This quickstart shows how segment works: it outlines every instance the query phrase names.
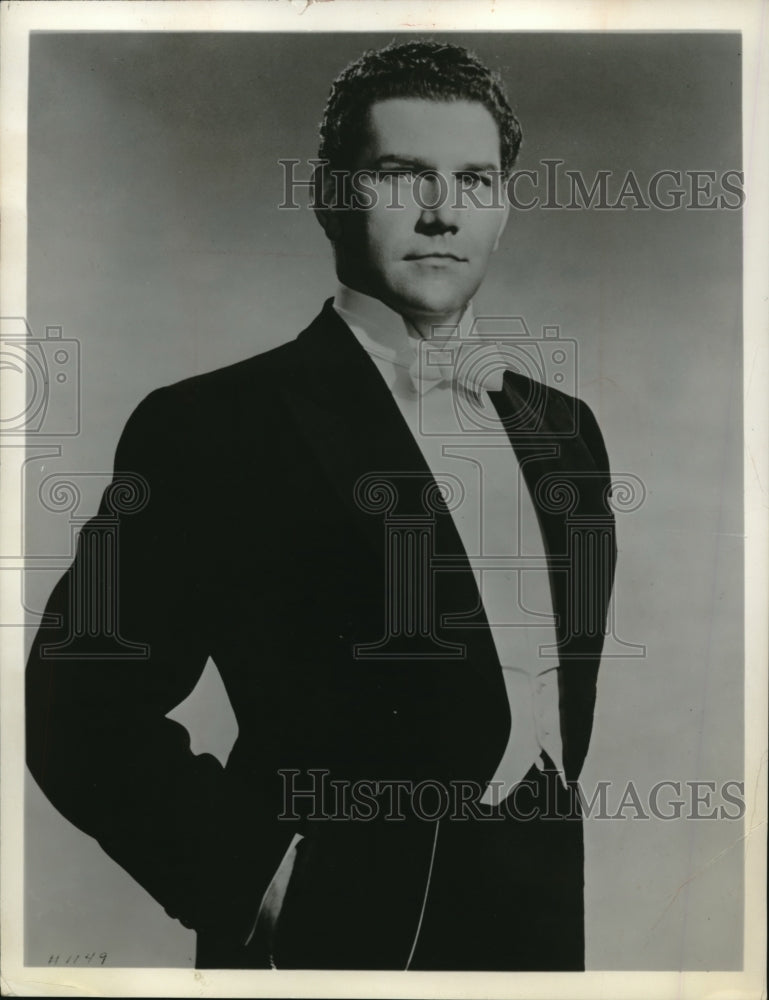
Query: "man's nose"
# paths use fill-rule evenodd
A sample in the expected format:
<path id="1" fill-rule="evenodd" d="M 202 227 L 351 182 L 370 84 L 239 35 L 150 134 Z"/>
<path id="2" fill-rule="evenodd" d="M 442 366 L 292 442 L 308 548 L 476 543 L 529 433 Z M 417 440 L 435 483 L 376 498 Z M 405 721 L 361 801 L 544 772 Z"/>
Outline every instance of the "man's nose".
<path id="1" fill-rule="evenodd" d="M 442 174 L 429 172 L 420 176 L 415 187 L 415 198 L 420 209 L 419 226 L 421 230 L 432 232 L 457 232 L 460 225 L 460 218 L 455 198 L 448 179 Z"/>

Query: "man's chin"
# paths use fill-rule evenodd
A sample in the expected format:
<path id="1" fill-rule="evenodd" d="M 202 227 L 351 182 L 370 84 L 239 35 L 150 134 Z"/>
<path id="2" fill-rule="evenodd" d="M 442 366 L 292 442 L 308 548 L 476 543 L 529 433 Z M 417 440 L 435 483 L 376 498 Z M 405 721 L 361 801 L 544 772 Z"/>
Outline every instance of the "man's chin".
<path id="1" fill-rule="evenodd" d="M 448 290 L 415 291 L 402 299 L 403 308 L 398 310 L 416 317 L 427 320 L 431 319 L 438 321 L 461 315 L 464 311 L 472 295 L 472 291 L 467 289 L 467 294 L 459 293 L 455 287 Z"/>

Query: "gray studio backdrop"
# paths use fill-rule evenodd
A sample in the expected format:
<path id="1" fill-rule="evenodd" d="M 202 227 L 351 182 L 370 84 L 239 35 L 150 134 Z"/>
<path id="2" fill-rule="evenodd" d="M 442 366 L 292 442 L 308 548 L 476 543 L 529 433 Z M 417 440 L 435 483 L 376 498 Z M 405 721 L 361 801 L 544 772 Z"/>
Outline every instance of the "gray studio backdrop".
<path id="1" fill-rule="evenodd" d="M 93 512 L 107 480 L 120 430 L 136 403 L 153 388 L 243 358 L 297 336 L 335 287 L 329 247 L 309 210 L 281 211 L 281 157 L 305 160 L 316 153 L 316 130 L 331 79 L 348 60 L 390 35 L 40 34 L 31 43 L 29 123 L 29 321 L 37 337 L 69 340 L 66 392 L 51 380 L 51 421 L 31 435 L 26 484 L 27 607 L 32 624 L 67 558 L 79 519 Z M 742 779 L 743 741 L 741 323 L 741 212 L 727 209 L 628 209 L 515 211 L 479 301 L 480 312 L 523 317 L 534 333 L 549 324 L 577 343 L 577 390 L 597 412 L 616 474 L 634 476 L 645 485 L 644 501 L 618 516 L 619 558 L 613 628 L 601 674 L 594 737 L 582 782 L 587 793 L 606 780 L 611 813 L 632 779 L 644 803 L 658 780 L 727 782 Z M 660 169 L 725 171 L 740 168 L 740 37 L 733 34 L 499 34 L 453 35 L 502 72 L 526 135 L 518 169 L 542 170 L 542 159 L 561 159 L 590 183 L 600 169 L 611 171 L 612 200 L 629 169 L 645 184 Z M 586 827 L 587 962 L 592 969 L 734 969 L 742 963 L 742 823 L 727 819 L 642 819 L 629 807 L 621 820 L 592 819 Z M 168 917 L 94 842 L 62 819 L 30 780 L 26 801 L 26 957 L 35 966 L 94 953 L 110 965 L 185 966 L 194 962 L 194 935 Z M 215 668 L 209 664 L 199 687 L 177 714 L 193 732 L 193 749 L 227 756 L 236 729 Z M 50 476 L 76 481 L 81 498 L 40 498 Z"/>

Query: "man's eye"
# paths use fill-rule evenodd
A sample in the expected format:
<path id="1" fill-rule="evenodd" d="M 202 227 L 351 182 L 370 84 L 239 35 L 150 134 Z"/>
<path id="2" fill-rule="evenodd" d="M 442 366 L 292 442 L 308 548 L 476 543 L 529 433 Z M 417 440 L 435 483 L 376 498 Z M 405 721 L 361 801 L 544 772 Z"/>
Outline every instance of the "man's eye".
<path id="1" fill-rule="evenodd" d="M 405 168 L 400 168 L 396 169 L 391 169 L 378 170 L 377 174 L 377 180 L 390 180 L 411 179 L 415 176 L 413 170 Z"/>
<path id="2" fill-rule="evenodd" d="M 465 171 L 458 175 L 460 185 L 465 189 L 469 189 L 476 188 L 481 185 L 489 188 L 491 184 L 491 179 L 487 174 L 483 174 L 473 171 Z"/>

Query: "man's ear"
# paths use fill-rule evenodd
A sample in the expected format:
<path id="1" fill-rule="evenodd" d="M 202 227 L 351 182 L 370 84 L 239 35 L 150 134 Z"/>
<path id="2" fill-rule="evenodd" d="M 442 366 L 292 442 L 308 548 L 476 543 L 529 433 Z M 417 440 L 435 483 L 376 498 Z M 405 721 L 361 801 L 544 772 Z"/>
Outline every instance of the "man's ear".
<path id="1" fill-rule="evenodd" d="M 334 243 L 338 242 L 341 236 L 341 229 L 338 214 L 329 208 L 321 207 L 316 206 L 314 210 L 316 218 L 323 229 L 330 242 Z"/>
<path id="2" fill-rule="evenodd" d="M 503 210 L 502 216 L 497 234 L 493 245 L 492 252 L 495 252 L 498 248 L 501 237 L 506 227 L 509 218 L 510 208 L 510 203 L 506 198 Z"/>
<path id="3" fill-rule="evenodd" d="M 329 172 L 320 167 L 316 169 L 313 179 L 315 186 L 314 212 L 317 220 L 323 229 L 328 239 L 333 243 L 337 242 L 341 235 L 339 212 L 335 210 L 336 191 L 334 181 Z"/>

